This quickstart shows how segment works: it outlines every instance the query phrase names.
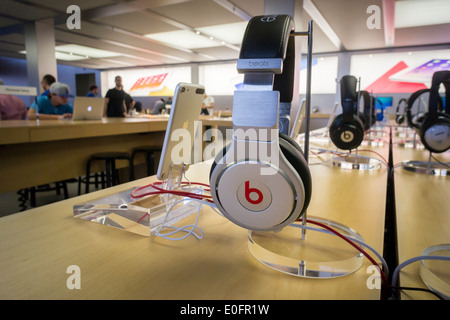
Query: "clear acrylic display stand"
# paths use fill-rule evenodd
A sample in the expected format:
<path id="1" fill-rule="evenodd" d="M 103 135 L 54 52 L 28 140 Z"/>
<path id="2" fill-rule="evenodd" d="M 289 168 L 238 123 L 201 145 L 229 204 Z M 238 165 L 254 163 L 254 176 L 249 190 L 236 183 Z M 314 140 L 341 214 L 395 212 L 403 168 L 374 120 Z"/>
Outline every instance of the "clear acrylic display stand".
<path id="1" fill-rule="evenodd" d="M 302 221 L 288 226 L 277 232 L 271 232 L 249 231 L 248 242 L 248 248 L 253 257 L 263 264 L 278 271 L 299 277 L 321 279 L 330 279 L 351 274 L 359 270 L 363 262 L 363 256 L 343 240 L 337 241 L 336 236 L 316 230 L 309 230 L 307 235 L 307 219 L 315 220 L 331 227 L 344 235 L 362 240 L 361 236 L 352 229 L 333 221 L 316 218 L 307 218 L 306 211 L 302 217 Z M 308 32 L 294 32 L 292 36 L 308 36 L 307 72 L 306 89 L 306 127 L 304 143 L 304 153 L 306 162 L 308 162 L 309 148 L 309 141 L 311 90 L 312 42 L 312 21 L 309 21 Z"/>
<path id="2" fill-rule="evenodd" d="M 430 151 L 429 160 L 427 161 L 404 161 L 401 166 L 405 170 L 417 173 L 422 174 L 437 176 L 449 176 L 450 174 L 449 170 L 449 166 L 442 163 L 436 162 L 431 162 L 431 157 L 432 153 Z"/>
<path id="3" fill-rule="evenodd" d="M 132 198 L 132 194 L 142 187 L 136 187 L 109 196 L 103 197 L 87 203 L 78 204 L 73 206 L 73 213 L 74 217 L 111 227 L 146 236 L 150 236 L 154 234 L 158 227 L 169 226 L 198 211 L 199 207 L 198 203 L 194 202 L 189 198 L 171 194 L 170 193 L 149 195 L 138 199 Z M 189 187 L 183 188 L 181 183 L 186 169 L 185 165 L 170 166 L 168 177 L 163 183 L 161 188 L 165 190 L 175 191 L 180 190 L 199 194 L 203 194 L 203 188 L 199 187 L 193 188 Z M 144 189 L 143 193 L 158 192 L 155 188 L 149 187 Z"/>
<path id="4" fill-rule="evenodd" d="M 445 299 L 448 300 L 450 299 L 450 282 L 449 261 L 441 260 L 421 260 L 419 274 L 422 280 L 429 289 L 437 293 Z M 439 256 L 450 257 L 450 244 L 444 244 L 440 245 L 434 246 L 425 249 L 420 256 Z"/>
<path id="5" fill-rule="evenodd" d="M 341 156 L 333 156 L 333 165 L 342 169 L 365 170 L 377 170 L 381 168 L 381 160 L 372 157 L 362 156 L 357 154 L 358 149 L 355 149 L 355 154 L 346 156 L 345 157 Z"/>
<path id="6" fill-rule="evenodd" d="M 397 146 L 401 147 L 402 148 L 423 149 L 424 149 L 424 146 L 420 140 L 421 139 L 417 137 L 417 133 L 414 131 L 406 131 L 402 132 L 397 132 L 397 136 L 402 137 L 409 137 L 413 139 L 407 139 L 401 140 L 397 142 Z"/>
<path id="7" fill-rule="evenodd" d="M 386 140 L 377 137 L 373 137 L 372 135 L 372 131 L 370 129 L 368 133 L 365 137 L 361 144 L 361 146 L 380 147 L 384 147 L 386 142 L 384 141 Z"/>
<path id="8" fill-rule="evenodd" d="M 274 233 L 251 231 L 249 233 L 249 250 L 254 257 L 265 265 L 281 272 L 300 277 L 311 278 L 319 278 L 323 279 L 341 277 L 351 274 L 359 270 L 363 263 L 363 255 L 354 249 L 346 242 L 337 240 L 335 235 L 324 233 L 314 230 L 310 230 L 306 233 L 301 221 L 286 228 L 279 232 Z M 317 221 L 327 225 L 344 235 L 362 241 L 362 237 L 354 230 L 336 222 L 324 219 L 310 217 L 307 219 Z"/>

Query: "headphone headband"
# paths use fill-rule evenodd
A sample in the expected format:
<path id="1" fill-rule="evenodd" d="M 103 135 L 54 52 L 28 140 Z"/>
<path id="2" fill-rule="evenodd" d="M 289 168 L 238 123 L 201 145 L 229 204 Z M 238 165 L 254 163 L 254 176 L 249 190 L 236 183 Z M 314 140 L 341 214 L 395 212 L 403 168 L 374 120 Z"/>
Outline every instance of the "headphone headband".
<path id="1" fill-rule="evenodd" d="M 405 98 L 401 98 L 403 99 L 400 99 L 397 105 L 396 111 L 396 115 L 401 115 L 400 112 L 400 107 L 402 103 L 405 103 L 405 105 L 407 104 L 407 100 Z M 405 106 L 403 109 L 403 114 L 405 111 Z"/>
<path id="2" fill-rule="evenodd" d="M 371 95 L 368 91 L 364 90 L 362 90 L 360 91 L 362 98 L 363 96 L 364 105 L 364 109 L 363 111 L 366 116 L 370 116 L 371 105 L 372 101 L 373 100 Z"/>
<path id="3" fill-rule="evenodd" d="M 442 82 L 446 88 L 447 89 L 447 85 L 443 82 L 445 82 L 450 79 L 450 71 L 446 70 L 444 71 L 438 71 L 433 74 L 431 88 L 430 87 L 429 106 L 429 116 L 436 116 L 439 110 L 443 111 L 442 110 L 442 108 L 438 110 L 438 100 L 441 100 L 439 93 L 439 88 Z M 442 107 L 442 100 L 440 106 Z M 447 90 L 446 91 L 446 97 L 447 95 Z M 446 101 L 447 103 L 447 98 Z"/>
<path id="4" fill-rule="evenodd" d="M 450 115 L 450 105 L 449 107 L 450 99 L 450 80 L 445 80 L 447 81 L 443 81 L 443 82 L 445 89 L 446 94 L 445 95 L 445 113 L 449 115 Z"/>
<path id="5" fill-rule="evenodd" d="M 295 30 L 295 25 L 291 16 L 287 15 L 265 15 L 263 16 L 256 16 L 251 19 L 248 24 L 244 35 L 239 58 L 237 62 L 237 69 L 239 73 L 258 72 L 272 72 L 276 74 L 273 85 L 273 90 L 280 92 L 280 102 L 285 102 L 289 103 L 292 101 L 295 63 L 295 37 L 290 37 L 290 33 Z"/>
<path id="6" fill-rule="evenodd" d="M 291 105 L 293 90 L 295 59 L 295 37 L 290 37 L 290 33 L 295 30 L 294 21 L 290 15 L 265 15 L 253 17 L 249 22 L 244 35 L 239 58 L 237 62 L 237 71 L 244 74 L 244 89 L 235 91 L 233 105 L 233 128 L 251 127 L 273 129 L 278 128 L 279 110 L 279 102 Z M 252 86 L 251 90 L 246 90 L 247 86 Z M 261 117 L 254 117 L 257 112 Z"/>
<path id="7" fill-rule="evenodd" d="M 357 80 L 355 76 L 347 75 L 342 77 L 340 82 L 341 98 L 341 102 L 343 109 L 343 117 L 345 122 L 352 122 L 354 113 L 354 107 L 357 102 L 357 89 L 356 91 L 357 84 Z"/>
<path id="8" fill-rule="evenodd" d="M 441 111 L 442 109 L 442 101 L 437 91 L 434 91 L 430 89 L 421 89 L 411 94 L 412 95 L 408 98 L 406 110 L 406 115 L 409 128 L 410 127 L 419 129 L 420 125 L 418 124 L 413 123 L 412 118 L 413 118 L 411 110 L 414 103 L 418 98 L 419 96 L 428 92 L 429 92 L 430 96 L 430 99 L 432 99 L 431 96 L 434 96 L 434 99 L 436 99 L 437 105 L 436 110 L 440 109 Z M 429 111 L 430 109 L 430 104 L 429 106 Z"/>

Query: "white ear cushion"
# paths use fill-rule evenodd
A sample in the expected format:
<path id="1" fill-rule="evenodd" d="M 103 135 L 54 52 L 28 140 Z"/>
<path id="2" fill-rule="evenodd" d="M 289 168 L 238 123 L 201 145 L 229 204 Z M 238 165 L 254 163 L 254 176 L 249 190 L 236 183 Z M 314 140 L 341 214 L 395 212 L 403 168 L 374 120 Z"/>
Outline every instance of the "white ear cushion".
<path id="1" fill-rule="evenodd" d="M 295 189 L 290 180 L 281 170 L 274 170 L 272 174 L 261 175 L 261 169 L 270 167 L 269 164 L 254 161 L 252 162 L 234 164 L 228 167 L 218 179 L 217 188 L 217 198 L 225 211 L 224 215 L 235 223 L 245 228 L 253 230 L 270 230 L 277 226 L 287 219 L 291 214 L 296 204 L 299 195 L 294 194 Z M 261 206 L 260 203 L 253 205 L 250 203 L 243 205 L 244 197 L 243 193 L 245 189 L 242 185 L 248 180 L 250 188 L 254 188 L 260 190 L 264 195 L 264 199 L 269 202 Z"/>

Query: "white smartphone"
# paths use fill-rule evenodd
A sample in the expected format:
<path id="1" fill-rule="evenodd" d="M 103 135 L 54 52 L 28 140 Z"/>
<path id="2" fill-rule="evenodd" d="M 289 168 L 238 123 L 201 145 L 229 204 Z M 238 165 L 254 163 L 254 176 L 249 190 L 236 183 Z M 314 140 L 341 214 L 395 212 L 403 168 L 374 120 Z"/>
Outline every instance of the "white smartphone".
<path id="1" fill-rule="evenodd" d="M 199 119 L 200 113 L 205 91 L 204 86 L 196 84 L 184 83 L 180 83 L 176 86 L 168 123 L 165 135 L 163 147 L 157 173 L 157 179 L 163 180 L 168 178 L 170 167 L 176 165 L 191 164 L 193 159 L 193 149 L 196 130 L 195 124 Z"/>

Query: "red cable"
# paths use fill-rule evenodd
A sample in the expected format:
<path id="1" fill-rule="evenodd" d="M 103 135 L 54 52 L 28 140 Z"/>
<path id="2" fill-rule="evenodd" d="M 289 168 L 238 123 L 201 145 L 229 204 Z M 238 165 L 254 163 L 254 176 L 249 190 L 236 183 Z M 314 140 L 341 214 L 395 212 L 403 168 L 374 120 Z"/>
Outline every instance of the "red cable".
<path id="1" fill-rule="evenodd" d="M 200 200 L 205 200 L 212 203 L 211 196 L 197 194 L 185 191 L 179 191 L 165 190 L 156 186 L 158 184 L 162 184 L 162 182 L 156 182 L 136 189 L 130 194 L 134 198 L 140 198 L 148 195 L 159 194 L 163 194 L 167 193 L 182 196 L 184 196 Z M 357 245 L 345 236 L 340 233 L 327 225 L 313 220 L 307 219 L 307 223 L 315 224 L 335 234 L 347 242 L 360 252 L 375 266 L 379 268 L 381 277 L 382 277 L 385 284 L 389 284 L 386 276 L 374 259 L 370 255 Z M 133 193 L 148 187 L 152 187 L 158 191 L 150 192 L 138 195 L 136 195 Z M 192 183 L 184 182 L 181 184 L 194 184 L 203 186 L 210 187 L 209 185 L 201 183 L 194 182 Z M 147 213 L 136 222 L 140 223 L 141 220 L 149 214 Z M 303 219 L 298 219 L 299 222 Z"/>
<path id="2" fill-rule="evenodd" d="M 348 238 L 332 228 L 322 223 L 308 219 L 306 221 L 309 223 L 317 225 L 335 234 L 347 242 L 355 248 L 360 252 L 375 266 L 379 268 L 381 277 L 387 286 L 388 282 L 388 281 L 386 276 L 374 259 L 362 249 L 349 239 Z M 299 222 L 303 219 L 298 219 Z"/>

